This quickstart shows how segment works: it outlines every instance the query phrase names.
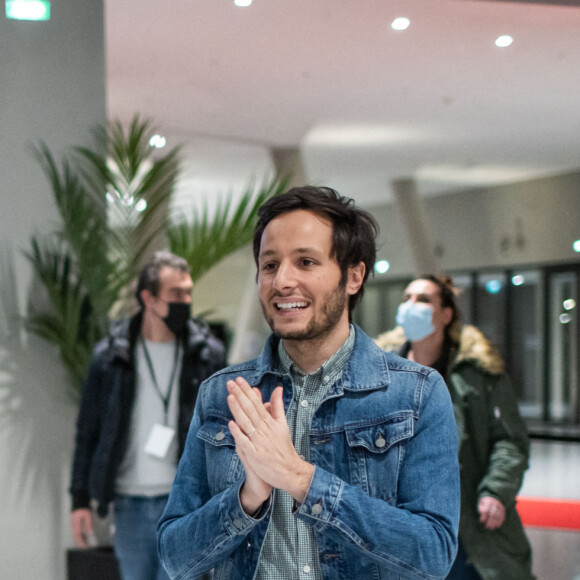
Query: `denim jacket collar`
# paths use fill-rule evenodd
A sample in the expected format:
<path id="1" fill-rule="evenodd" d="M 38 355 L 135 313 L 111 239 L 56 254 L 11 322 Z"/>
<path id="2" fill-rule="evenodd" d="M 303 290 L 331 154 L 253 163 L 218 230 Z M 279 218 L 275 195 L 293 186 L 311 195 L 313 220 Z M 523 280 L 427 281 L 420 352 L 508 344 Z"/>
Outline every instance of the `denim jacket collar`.
<path id="1" fill-rule="evenodd" d="M 355 324 L 355 342 L 352 354 L 346 365 L 341 377 L 329 390 L 327 397 L 341 396 L 345 390 L 362 392 L 383 388 L 390 383 L 390 377 L 386 354 Z M 279 368 L 277 361 L 277 350 L 280 339 L 274 335 L 270 335 L 263 350 L 255 362 L 255 373 L 252 384 L 260 384 L 265 374 L 272 373 L 273 368 Z"/>

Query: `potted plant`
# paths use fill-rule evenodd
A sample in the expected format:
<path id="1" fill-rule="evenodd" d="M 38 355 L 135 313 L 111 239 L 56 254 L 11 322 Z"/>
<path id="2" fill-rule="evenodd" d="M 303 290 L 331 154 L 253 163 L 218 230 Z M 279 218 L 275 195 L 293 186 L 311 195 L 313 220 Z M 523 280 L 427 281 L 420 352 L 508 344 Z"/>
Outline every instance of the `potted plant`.
<path id="1" fill-rule="evenodd" d="M 93 348 L 97 341 L 106 335 L 110 318 L 126 314 L 130 303 L 130 285 L 142 263 L 153 250 L 166 248 L 188 260 L 195 281 L 227 255 L 251 241 L 258 208 L 266 199 L 285 190 L 289 178 L 265 180 L 259 187 L 250 182 L 237 204 L 230 195 L 224 195 L 211 217 L 205 201 L 188 216 L 183 211 L 172 215 L 168 212 L 181 164 L 178 146 L 161 156 L 148 144 L 154 132 L 150 121 L 135 116 L 127 129 L 117 120 L 96 131 L 96 148 L 76 148 L 59 165 L 46 145 L 40 144 L 35 150 L 36 157 L 48 179 L 62 222 L 59 228 L 46 237 L 32 236 L 30 249 L 26 253 L 40 282 L 46 291 L 51 308 L 47 311 L 34 311 L 27 316 L 27 325 L 30 330 L 58 346 L 62 360 L 70 375 L 73 395 L 78 397 L 87 372 Z"/>

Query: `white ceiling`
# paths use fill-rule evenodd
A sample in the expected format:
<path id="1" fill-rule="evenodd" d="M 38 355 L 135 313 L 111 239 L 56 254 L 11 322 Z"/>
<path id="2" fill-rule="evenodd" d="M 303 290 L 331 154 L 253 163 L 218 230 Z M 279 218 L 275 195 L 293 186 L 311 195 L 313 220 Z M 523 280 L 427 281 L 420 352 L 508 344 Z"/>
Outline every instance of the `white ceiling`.
<path id="1" fill-rule="evenodd" d="M 272 166 L 268 147 L 300 147 L 308 182 L 332 186 L 370 208 L 390 198 L 393 179 L 414 178 L 422 195 L 442 193 L 455 188 L 508 182 L 580 168 L 580 7 L 474 0 L 255 0 L 249 8 L 236 7 L 233 0 L 106 0 L 106 44 L 109 117 L 128 121 L 136 112 L 152 118 L 171 146 L 183 142 L 187 164 L 180 197 L 238 187 L 252 175 L 261 178 Z M 389 25 L 396 16 L 408 16 L 412 24 L 407 31 L 393 31 Z M 500 34 L 511 34 L 515 41 L 510 48 L 498 49 L 493 42 Z"/>

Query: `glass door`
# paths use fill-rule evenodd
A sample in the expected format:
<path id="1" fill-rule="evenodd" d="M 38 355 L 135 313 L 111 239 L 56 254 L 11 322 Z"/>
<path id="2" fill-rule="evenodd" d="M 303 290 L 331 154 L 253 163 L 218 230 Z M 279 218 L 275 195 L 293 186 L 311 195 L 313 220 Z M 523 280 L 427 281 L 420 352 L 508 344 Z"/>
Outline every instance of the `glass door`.
<path id="1" fill-rule="evenodd" d="M 578 323 L 578 297 L 579 277 L 577 272 L 573 270 L 549 272 L 548 277 L 547 327 L 549 350 L 546 392 L 548 405 L 548 419 L 566 424 L 580 424 L 580 411 L 578 391 L 579 328 Z"/>

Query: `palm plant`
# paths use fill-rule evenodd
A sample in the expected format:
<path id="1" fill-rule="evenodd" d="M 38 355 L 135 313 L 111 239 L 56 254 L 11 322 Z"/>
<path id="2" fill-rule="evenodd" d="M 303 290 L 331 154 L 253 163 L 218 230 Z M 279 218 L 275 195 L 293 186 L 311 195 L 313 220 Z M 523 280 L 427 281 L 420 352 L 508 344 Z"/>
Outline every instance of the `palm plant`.
<path id="1" fill-rule="evenodd" d="M 58 165 L 47 146 L 41 143 L 34 151 L 49 182 L 62 222 L 58 230 L 45 237 L 33 236 L 27 256 L 48 297 L 51 308 L 48 312 L 30 312 L 27 321 L 29 329 L 57 346 L 72 379 L 73 391 L 77 396 L 87 373 L 93 348 L 97 341 L 107 334 L 109 317 L 127 314 L 129 289 L 143 262 L 153 250 L 168 246 L 171 251 L 186 258 L 192 267 L 192 277 L 197 280 L 221 259 L 250 241 L 258 208 L 265 199 L 282 191 L 287 184 L 287 179 L 275 179 L 262 185 L 256 193 L 251 183 L 237 204 L 232 203 L 231 194 L 222 198 L 214 217 L 210 219 L 205 201 L 201 212 L 194 210 L 191 222 L 182 212 L 173 219 L 166 217 L 180 169 L 179 147 L 162 156 L 156 156 L 149 143 L 153 131 L 150 121 L 135 116 L 127 130 L 117 121 L 97 130 L 95 149 L 75 147 L 72 156 Z"/>
<path id="2" fill-rule="evenodd" d="M 229 254 L 246 245 L 252 240 L 258 209 L 267 199 L 284 191 L 289 181 L 289 175 L 276 180 L 264 181 L 255 193 L 254 184 L 249 184 L 235 205 L 232 201 L 232 194 L 220 197 L 214 212 L 210 215 L 207 200 L 203 199 L 201 208 L 194 206 L 190 220 L 183 211 L 175 213 L 168 225 L 166 233 L 168 237 L 170 250 L 186 259 L 190 265 L 192 280 L 197 281 L 212 267 Z"/>

